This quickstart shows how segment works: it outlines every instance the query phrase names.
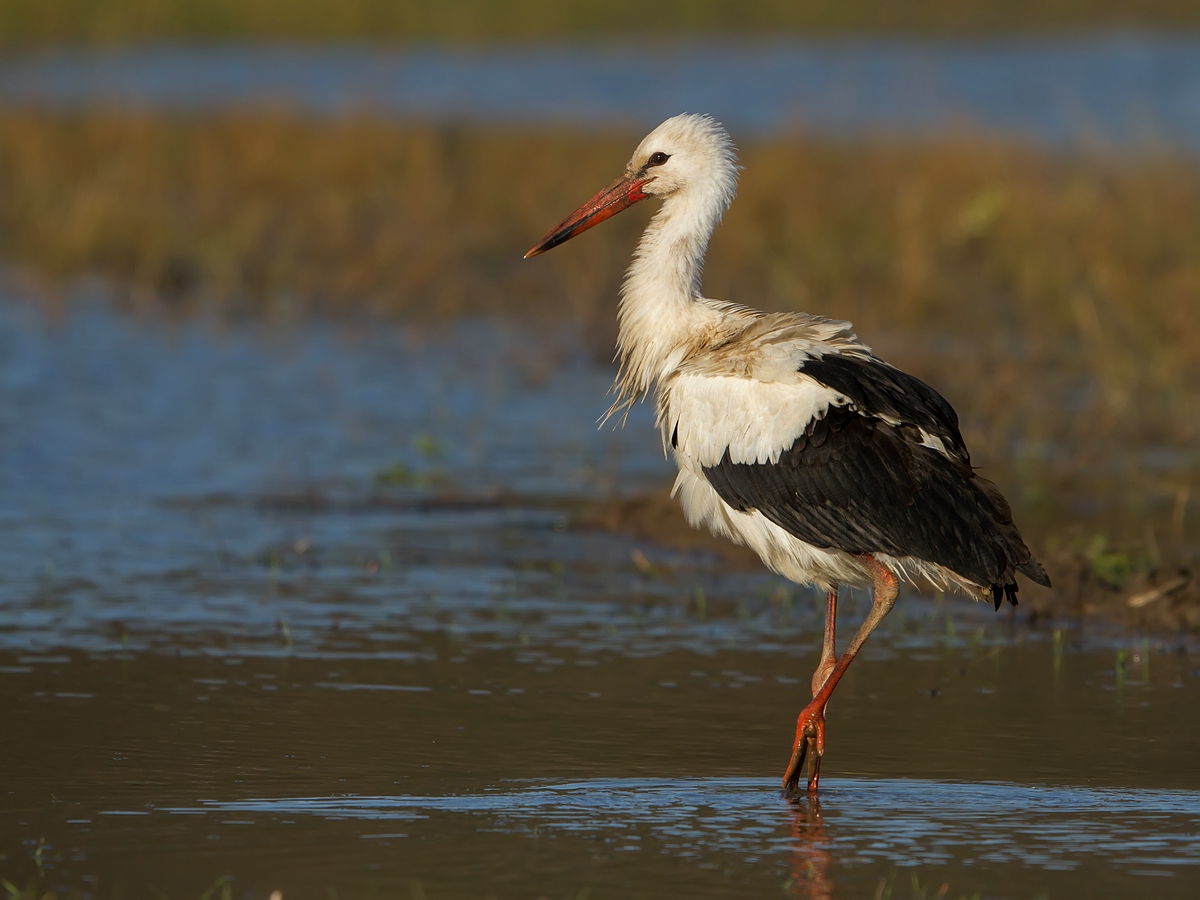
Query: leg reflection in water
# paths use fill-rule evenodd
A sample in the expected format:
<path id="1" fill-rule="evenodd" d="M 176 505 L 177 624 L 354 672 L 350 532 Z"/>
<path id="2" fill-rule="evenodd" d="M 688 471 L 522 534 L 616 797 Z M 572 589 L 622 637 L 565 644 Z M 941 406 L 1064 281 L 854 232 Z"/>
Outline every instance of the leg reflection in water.
<path id="1" fill-rule="evenodd" d="M 791 896 L 806 898 L 810 900 L 829 900 L 833 895 L 833 886 L 828 870 L 832 859 L 830 842 L 825 835 L 820 801 L 815 794 L 789 799 L 788 804 L 793 838 L 791 876 L 785 888 Z"/>

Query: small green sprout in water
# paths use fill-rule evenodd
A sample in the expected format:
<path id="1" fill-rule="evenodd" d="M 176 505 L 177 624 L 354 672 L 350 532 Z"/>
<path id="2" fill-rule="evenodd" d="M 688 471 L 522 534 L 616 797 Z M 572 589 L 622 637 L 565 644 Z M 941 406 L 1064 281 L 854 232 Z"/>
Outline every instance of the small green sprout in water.
<path id="1" fill-rule="evenodd" d="M 697 613 L 697 617 L 700 621 L 704 621 L 706 617 L 706 602 L 705 593 L 702 586 L 696 585 L 693 595 Z"/>
<path id="2" fill-rule="evenodd" d="M 221 900 L 232 900 L 232 884 L 233 876 L 225 875 L 220 877 L 206 890 L 201 894 L 199 900 L 211 900 L 216 896 L 219 890 Z"/>
<path id="3" fill-rule="evenodd" d="M 1125 648 L 1116 650 L 1115 663 L 1115 679 L 1118 693 L 1124 685 L 1126 675 L 1125 666 L 1129 656 L 1129 650 Z"/>
<path id="4" fill-rule="evenodd" d="M 23 890 L 7 879 L 0 879 L 0 885 L 4 890 L 6 895 L 5 900 L 44 900 L 48 896 L 53 897 L 52 892 L 42 890 L 32 879 Z"/>
<path id="5" fill-rule="evenodd" d="M 416 480 L 411 469 L 402 463 L 396 462 L 375 473 L 374 480 L 377 485 L 394 487 L 409 486 Z"/>
<path id="6" fill-rule="evenodd" d="M 937 890 L 931 893 L 932 885 L 923 886 L 917 876 L 913 875 L 911 879 L 911 897 L 915 900 L 943 900 L 949 896 L 950 886 L 948 882 L 943 883 Z M 890 900 L 893 896 L 893 881 L 895 877 L 894 873 L 886 879 L 881 878 L 873 895 L 873 900 Z M 960 895 L 958 900 L 980 900 L 982 894 L 978 891 L 970 896 Z"/>
<path id="7" fill-rule="evenodd" d="M 284 647 L 291 650 L 293 642 L 289 627 L 284 617 L 280 616 L 277 620 L 277 629 Z"/>
<path id="8" fill-rule="evenodd" d="M 434 437 L 426 432 L 420 432 L 413 438 L 412 445 L 415 450 L 424 457 L 428 459 L 434 459 L 443 455 L 445 451 L 444 446 Z"/>
<path id="9" fill-rule="evenodd" d="M 922 886 L 917 876 L 913 874 L 912 879 L 912 894 L 913 900 L 943 900 L 946 896 L 949 890 L 949 883 L 943 883 L 935 893 L 929 894 L 930 886 Z"/>

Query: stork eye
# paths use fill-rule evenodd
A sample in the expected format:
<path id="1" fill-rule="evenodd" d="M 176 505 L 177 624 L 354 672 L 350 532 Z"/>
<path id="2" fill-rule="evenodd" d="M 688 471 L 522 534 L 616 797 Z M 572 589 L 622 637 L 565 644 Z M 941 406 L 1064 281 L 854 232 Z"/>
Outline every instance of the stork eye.
<path id="1" fill-rule="evenodd" d="M 650 166 L 660 166 L 666 163 L 670 157 L 667 154 L 660 151 L 652 154 L 649 159 L 647 165 Z"/>

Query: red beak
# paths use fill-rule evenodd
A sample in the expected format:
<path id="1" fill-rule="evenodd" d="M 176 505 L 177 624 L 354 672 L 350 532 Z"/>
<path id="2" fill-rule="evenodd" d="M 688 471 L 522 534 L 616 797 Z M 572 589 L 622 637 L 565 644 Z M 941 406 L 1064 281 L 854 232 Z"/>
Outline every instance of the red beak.
<path id="1" fill-rule="evenodd" d="M 624 175 L 586 202 L 550 232 L 536 245 L 525 254 L 526 259 L 538 255 L 563 243 L 648 196 L 641 190 L 647 180 L 640 173 Z"/>

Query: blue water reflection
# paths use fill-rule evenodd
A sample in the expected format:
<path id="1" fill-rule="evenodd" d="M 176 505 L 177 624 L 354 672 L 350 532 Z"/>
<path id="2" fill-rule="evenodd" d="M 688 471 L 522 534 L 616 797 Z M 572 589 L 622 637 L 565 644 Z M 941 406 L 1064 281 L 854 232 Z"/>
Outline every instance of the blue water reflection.
<path id="1" fill-rule="evenodd" d="M 910 779 L 886 780 L 832 778 L 822 782 L 823 842 L 842 865 L 889 862 L 898 866 L 926 866 L 946 863 L 1013 864 L 1059 871 L 1077 869 L 1090 856 L 1117 868 L 1150 875 L 1157 867 L 1200 867 L 1200 792 L 1176 790 L 1130 790 L 992 783 L 959 783 Z M 337 820 L 359 820 L 364 835 L 379 831 L 383 822 L 406 822 L 415 834 L 429 817 L 450 814 L 477 818 L 481 828 L 521 832 L 533 828 L 581 836 L 632 834 L 683 857 L 719 852 L 776 855 L 787 865 L 795 848 L 794 821 L 798 805 L 782 798 L 774 781 L 739 778 L 699 778 L 678 780 L 628 779 L 499 786 L 491 790 L 448 796 L 355 796 L 207 801 L 195 807 L 160 810 L 160 814 L 204 814 L 222 819 L 233 815 L 264 823 L 283 817 L 309 816 Z"/>
<path id="2" fill-rule="evenodd" d="M 546 45 L 461 49 L 420 48 L 392 49 L 368 45 L 298 46 L 149 47 L 118 50 L 53 50 L 0 60 L 0 104 L 62 109 L 107 106 L 198 111 L 244 106 L 274 106 L 315 114 L 366 112 L 464 122 L 644 127 L 683 110 L 711 112 L 742 133 L 798 130 L 849 136 L 885 132 L 921 135 L 973 130 L 1052 143 L 1151 149 L 1200 147 L 1200 39 L 1116 33 L 1103 35 L 940 42 L 897 39 L 790 40 L 598 46 Z"/>

